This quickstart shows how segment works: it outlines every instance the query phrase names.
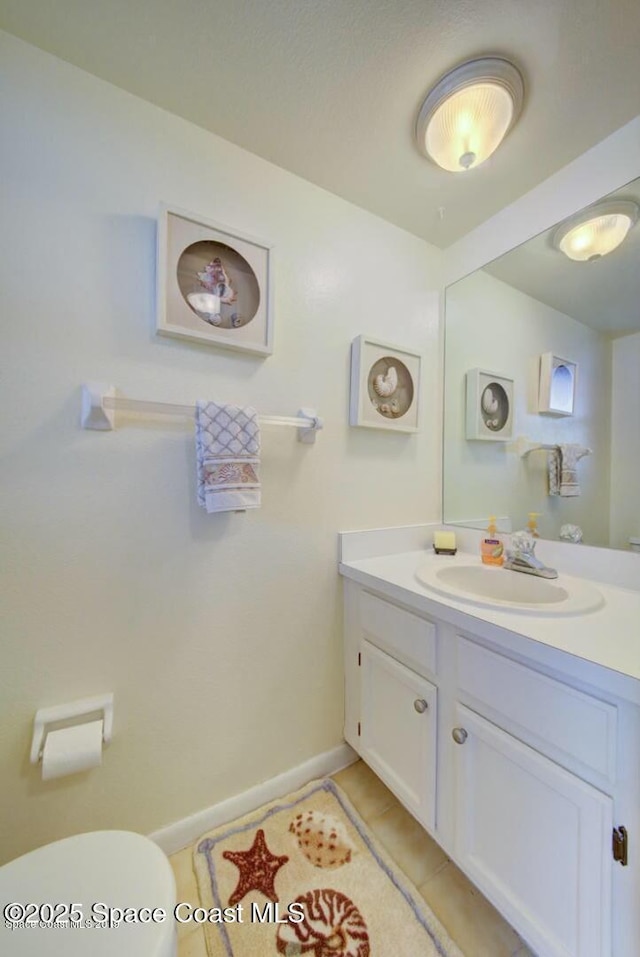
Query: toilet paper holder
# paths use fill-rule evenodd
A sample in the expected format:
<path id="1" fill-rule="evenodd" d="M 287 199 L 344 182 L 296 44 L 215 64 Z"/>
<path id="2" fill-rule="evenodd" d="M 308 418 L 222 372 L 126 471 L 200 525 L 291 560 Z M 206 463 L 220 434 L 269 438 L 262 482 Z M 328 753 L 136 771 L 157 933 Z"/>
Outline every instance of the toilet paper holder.
<path id="1" fill-rule="evenodd" d="M 113 692 L 102 695 L 81 699 L 68 703 L 40 709 L 36 712 L 30 758 L 31 764 L 38 764 L 42 757 L 45 738 L 48 730 L 52 730 L 55 725 L 78 718 L 86 719 L 99 713 L 102 715 L 103 723 L 102 739 L 104 744 L 109 744 L 112 738 L 113 718 Z"/>

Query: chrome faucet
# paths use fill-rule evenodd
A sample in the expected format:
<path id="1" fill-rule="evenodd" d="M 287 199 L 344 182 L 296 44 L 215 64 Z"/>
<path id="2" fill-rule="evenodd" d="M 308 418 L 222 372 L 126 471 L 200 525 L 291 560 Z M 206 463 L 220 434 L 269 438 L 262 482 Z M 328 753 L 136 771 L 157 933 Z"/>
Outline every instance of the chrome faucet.
<path id="1" fill-rule="evenodd" d="M 526 531 L 515 532 L 511 537 L 511 548 L 507 549 L 506 558 L 503 568 L 526 573 L 549 579 L 554 579 L 558 577 L 558 571 L 545 565 L 534 555 L 535 545 L 535 539 Z"/>

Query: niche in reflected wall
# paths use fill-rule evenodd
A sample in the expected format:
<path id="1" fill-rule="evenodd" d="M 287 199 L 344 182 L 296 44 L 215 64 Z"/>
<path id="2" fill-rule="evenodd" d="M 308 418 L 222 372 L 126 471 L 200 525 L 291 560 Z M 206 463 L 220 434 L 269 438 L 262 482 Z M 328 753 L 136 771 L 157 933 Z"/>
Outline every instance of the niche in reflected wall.
<path id="1" fill-rule="evenodd" d="M 569 416 L 574 414 L 575 393 L 577 373 L 577 363 L 556 356 L 549 352 L 540 356 L 539 400 L 538 409 L 541 414 L 560 416 Z"/>

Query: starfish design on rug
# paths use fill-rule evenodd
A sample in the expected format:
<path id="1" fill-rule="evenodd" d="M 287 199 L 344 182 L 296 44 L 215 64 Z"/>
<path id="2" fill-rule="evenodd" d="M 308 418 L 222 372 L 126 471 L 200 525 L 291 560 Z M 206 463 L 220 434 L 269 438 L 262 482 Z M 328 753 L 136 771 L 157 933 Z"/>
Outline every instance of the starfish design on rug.
<path id="1" fill-rule="evenodd" d="M 263 829 L 258 829 L 254 841 L 250 849 L 246 851 L 224 851 L 222 856 L 236 865 L 240 872 L 237 886 L 229 900 L 229 906 L 235 906 L 250 890 L 258 890 L 274 902 L 278 902 L 278 897 L 275 892 L 274 883 L 276 872 L 290 859 L 286 856 L 277 856 L 272 854 L 267 847 Z"/>

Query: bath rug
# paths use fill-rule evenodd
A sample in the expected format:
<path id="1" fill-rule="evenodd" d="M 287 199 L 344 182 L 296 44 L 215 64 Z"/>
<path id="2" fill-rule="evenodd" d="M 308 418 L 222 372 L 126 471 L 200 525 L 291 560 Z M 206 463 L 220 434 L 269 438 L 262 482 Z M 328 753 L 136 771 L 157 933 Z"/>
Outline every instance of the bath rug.
<path id="1" fill-rule="evenodd" d="M 202 907 L 198 916 L 204 928 L 209 957 L 368 957 L 463 957 L 417 891 L 376 841 L 341 790 L 329 779 L 322 779 L 203 836 L 194 846 L 194 864 Z"/>

